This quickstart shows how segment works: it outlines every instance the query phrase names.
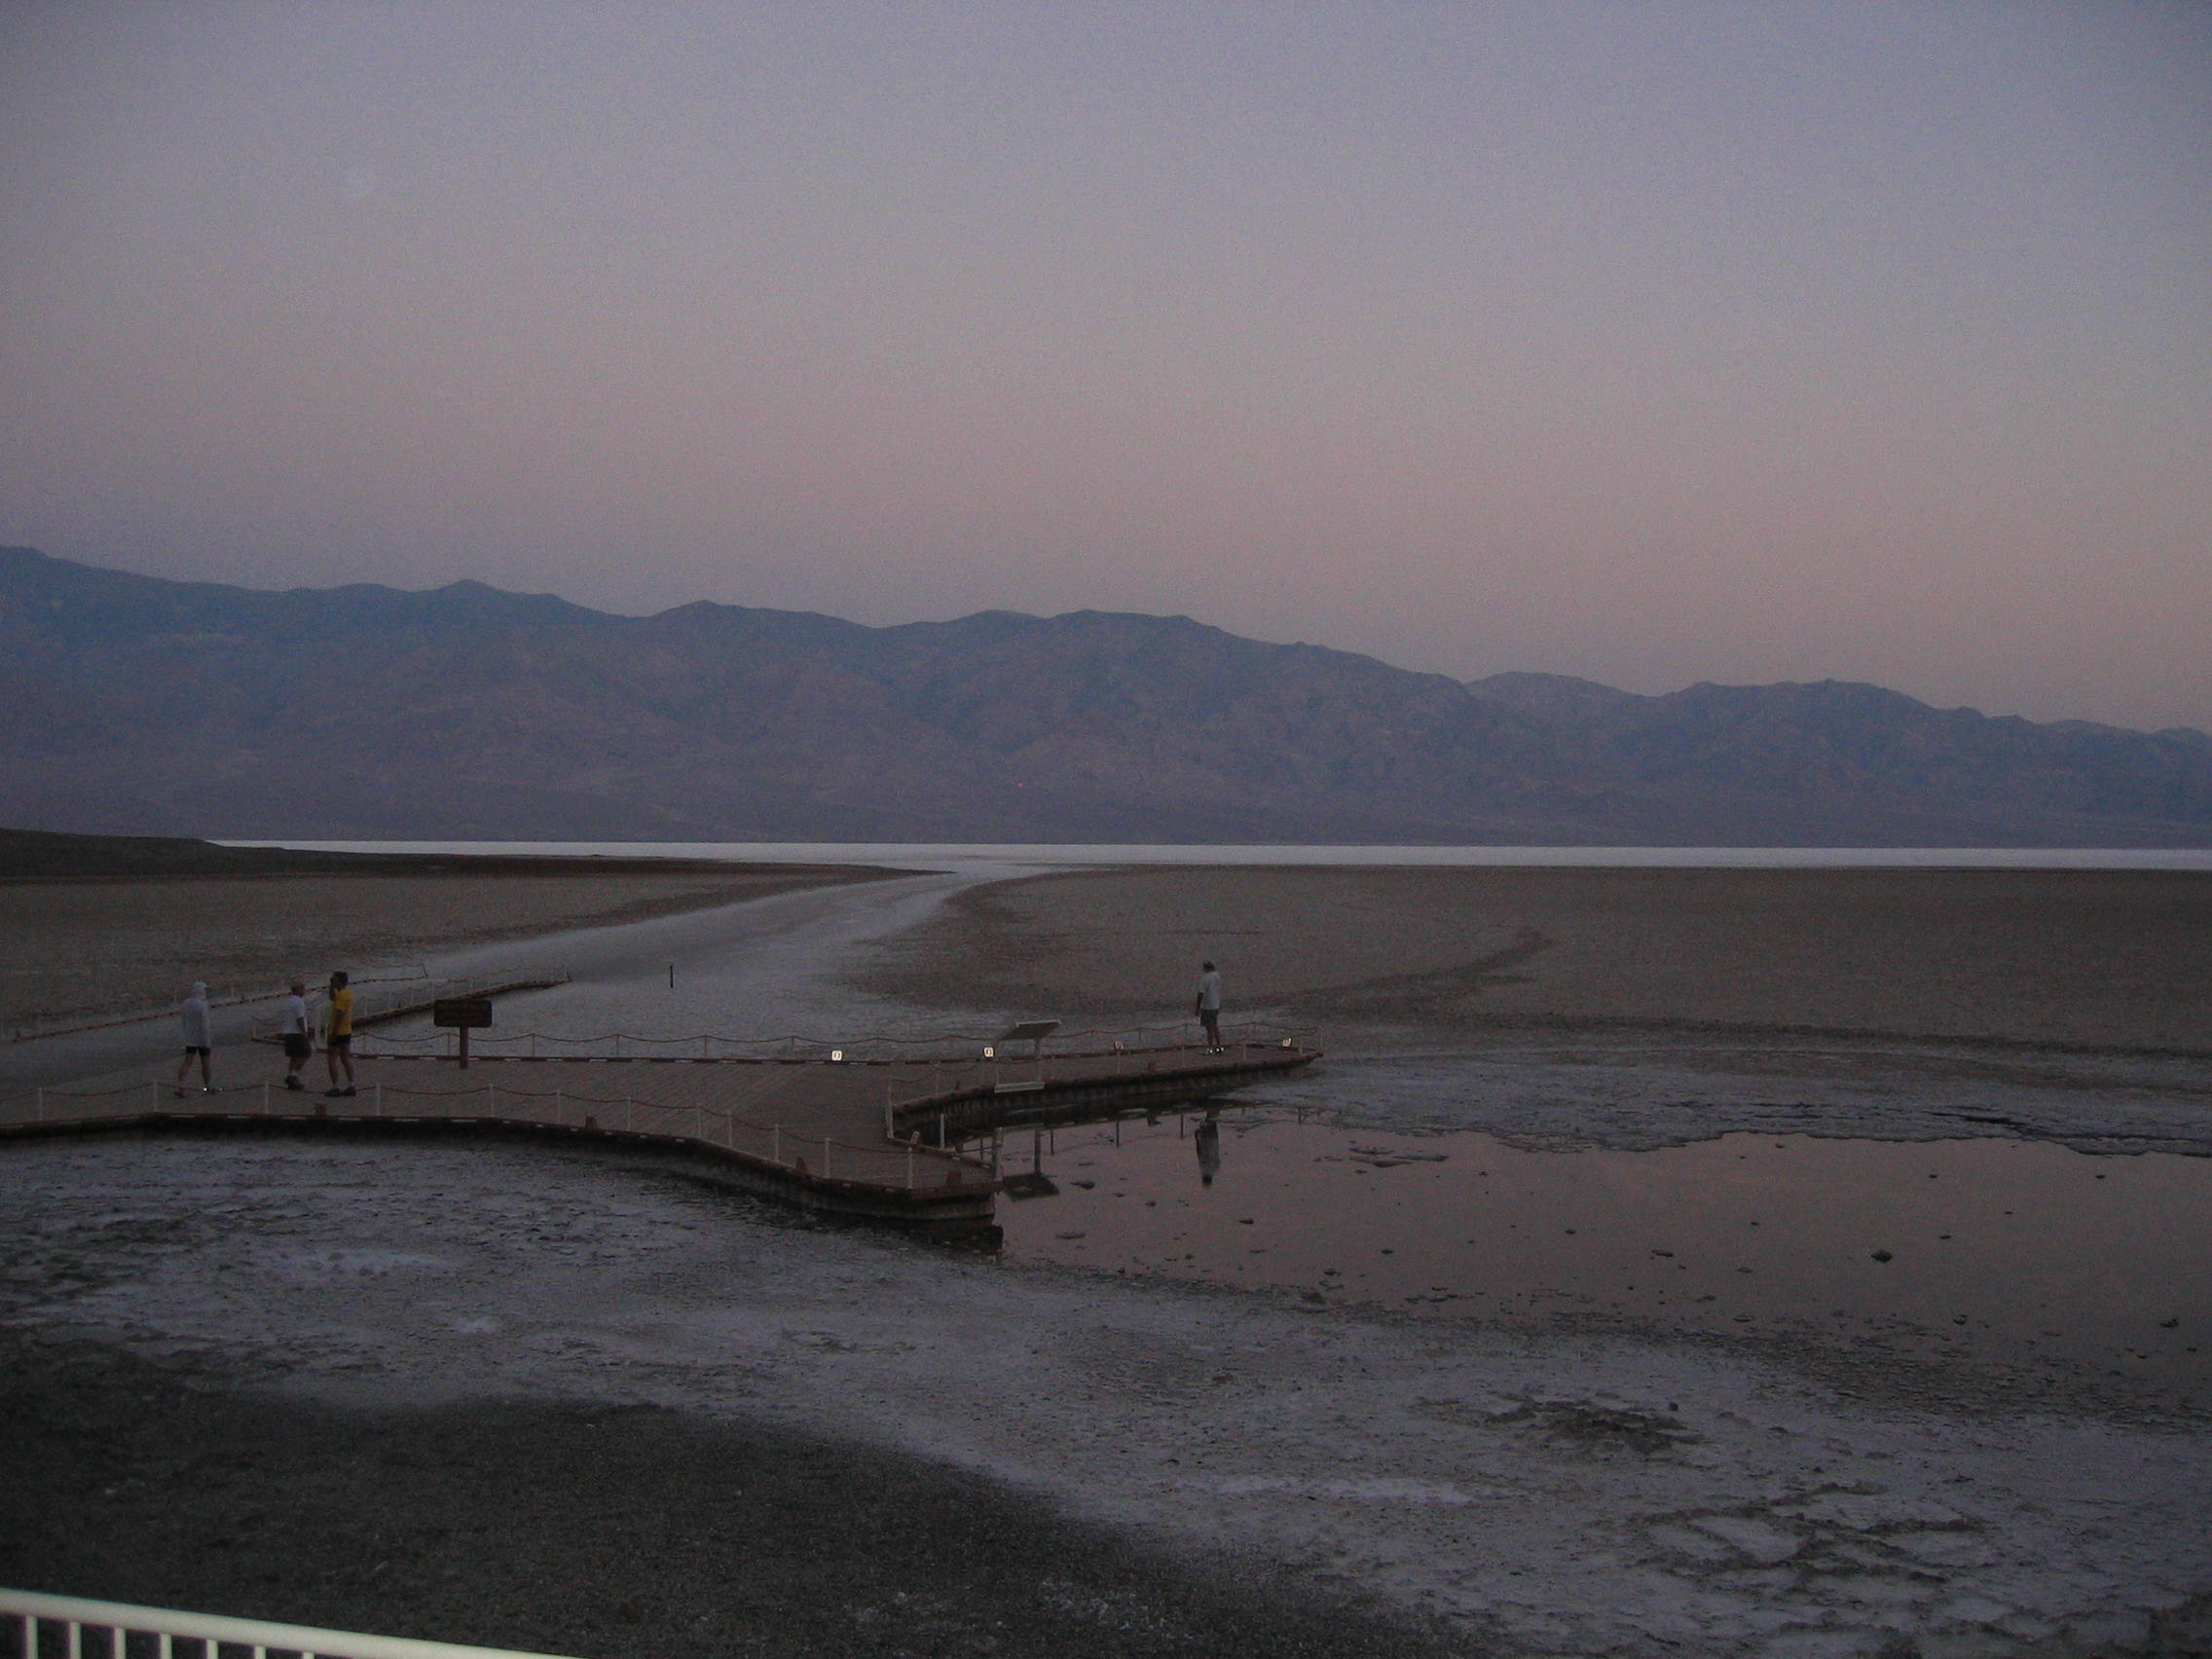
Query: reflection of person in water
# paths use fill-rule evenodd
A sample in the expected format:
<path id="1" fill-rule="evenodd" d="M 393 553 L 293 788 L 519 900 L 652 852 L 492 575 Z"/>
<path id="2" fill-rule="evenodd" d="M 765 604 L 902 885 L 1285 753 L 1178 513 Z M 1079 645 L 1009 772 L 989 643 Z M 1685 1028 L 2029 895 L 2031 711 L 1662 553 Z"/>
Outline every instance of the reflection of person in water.
<path id="1" fill-rule="evenodd" d="M 1210 1188 L 1221 1165 L 1220 1127 L 1216 1111 L 1210 1109 L 1196 1130 L 1195 1137 L 1202 1185 Z"/>

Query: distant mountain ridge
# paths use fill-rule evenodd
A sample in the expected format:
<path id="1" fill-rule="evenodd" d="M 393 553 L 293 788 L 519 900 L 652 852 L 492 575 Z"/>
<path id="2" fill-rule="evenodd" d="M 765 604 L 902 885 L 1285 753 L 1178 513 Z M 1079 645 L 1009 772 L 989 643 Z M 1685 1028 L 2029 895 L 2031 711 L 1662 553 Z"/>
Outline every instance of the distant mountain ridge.
<path id="1" fill-rule="evenodd" d="M 1466 842 L 1790 845 L 2202 845 L 2212 841 L 2212 737 L 1943 711 L 1862 684 L 1699 685 L 1654 698 L 1554 675 L 1503 674 L 1464 683 L 1313 645 L 1256 643 L 1185 618 L 1087 611 L 1043 618 L 1003 611 L 877 629 L 816 614 L 695 604 L 638 619 L 466 581 L 424 593 L 364 585 L 278 592 L 142 577 L 9 548 L 0 562 L 0 821 L 27 828 L 239 837 Z"/>

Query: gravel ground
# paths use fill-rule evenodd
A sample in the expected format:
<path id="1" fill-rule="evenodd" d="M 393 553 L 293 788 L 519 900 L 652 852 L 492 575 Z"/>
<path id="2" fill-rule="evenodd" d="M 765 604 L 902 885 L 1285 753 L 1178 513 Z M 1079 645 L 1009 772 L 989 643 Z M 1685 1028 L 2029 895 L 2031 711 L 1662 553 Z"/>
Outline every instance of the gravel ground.
<path id="1" fill-rule="evenodd" d="M 218 1369 L 175 1357 L 150 1362 L 94 1343 L 29 1340 L 0 1333 L 11 1479 L 0 1487 L 0 1551 L 8 1581 L 116 1600 L 546 1652 L 657 1659 L 678 1642 L 695 1652 L 773 1656 L 1269 1654 L 1416 1659 L 1467 1651 L 1462 1644 L 1284 1581 L 1287 1575 L 1147 1545 L 1117 1530 L 1068 1521 L 1046 1502 L 927 1459 L 792 1430 L 710 1420 L 659 1405 L 493 1398 L 441 1407 L 348 1408 L 226 1382 Z"/>

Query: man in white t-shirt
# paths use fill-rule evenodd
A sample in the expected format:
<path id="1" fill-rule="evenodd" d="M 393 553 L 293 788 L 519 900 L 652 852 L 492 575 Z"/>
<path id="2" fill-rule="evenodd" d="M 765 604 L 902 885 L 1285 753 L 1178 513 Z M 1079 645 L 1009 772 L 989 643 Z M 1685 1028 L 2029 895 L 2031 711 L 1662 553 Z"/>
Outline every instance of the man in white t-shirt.
<path id="1" fill-rule="evenodd" d="M 299 1077 L 313 1054 L 312 1029 L 304 997 L 304 981 L 295 978 L 280 1006 L 280 1038 L 287 1064 L 284 1086 L 289 1089 L 300 1090 L 305 1088 Z"/>
<path id="2" fill-rule="evenodd" d="M 1211 960 L 1202 962 L 1202 970 L 1198 981 L 1195 1012 L 1202 1026 L 1209 1051 L 1220 1052 L 1223 1046 L 1219 1027 L 1223 983 L 1222 977 Z"/>
<path id="3" fill-rule="evenodd" d="M 185 1080 L 196 1060 L 202 1077 L 201 1093 L 215 1092 L 211 1075 L 211 1013 L 205 982 L 195 981 L 179 1007 L 182 1046 L 182 1053 L 170 1092 L 181 1097 L 186 1093 Z"/>

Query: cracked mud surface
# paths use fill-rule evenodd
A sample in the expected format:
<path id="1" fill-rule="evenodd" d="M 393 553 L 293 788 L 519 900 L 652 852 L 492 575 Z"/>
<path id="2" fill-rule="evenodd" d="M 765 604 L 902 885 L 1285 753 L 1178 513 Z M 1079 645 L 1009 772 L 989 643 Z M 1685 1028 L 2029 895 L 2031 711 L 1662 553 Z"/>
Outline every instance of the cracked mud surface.
<path id="1" fill-rule="evenodd" d="M 979 1509 L 1064 1550 L 1007 1569 L 1084 1605 L 1145 1586 L 1159 1640 L 1116 1648 L 1072 1625 L 1061 1647 L 978 1627 L 915 1636 L 893 1621 L 872 1652 L 1299 1652 L 1206 1621 L 1250 1570 L 1287 1569 L 1343 1622 L 1342 1651 L 1435 1651 L 1434 1628 L 1474 1652 L 1946 1655 L 2198 1651 L 2212 1577 L 2212 1442 L 2199 1423 L 2016 1409 L 2000 1396 L 1935 1411 L 1884 1390 L 1878 1371 L 1845 1386 L 1725 1348 L 1609 1337 L 1518 1334 L 1056 1269 L 1017 1269 L 859 1235 L 805 1230 L 717 1193 L 548 1150 L 366 1141 L 108 1140 L 12 1148 L 0 1206 L 0 1317 L 64 1386 L 41 1388 L 45 1443 L 68 1443 L 67 1354 L 92 1349 L 183 1379 L 221 1410 L 267 1389 L 272 1445 L 294 1432 L 432 1463 L 486 1412 L 515 1412 L 501 1447 L 607 1413 L 699 1425 L 673 1467 L 696 1463 L 701 1506 L 769 1447 L 820 1444 L 900 1473 L 882 1502 L 973 1481 Z M 402 1589 L 263 1587 L 247 1610 L 289 1614 L 411 1605 L 442 1618 L 454 1593 L 432 1575 Z M 189 1522 L 218 1499 L 157 1464 L 113 1495 L 87 1475 L 69 1497 L 92 1522 L 150 1502 Z M 184 1551 L 180 1544 L 150 1582 L 213 1594 L 234 1557 L 288 1573 L 286 1551 Z M 457 1536 L 492 1536 L 511 1498 L 481 1480 L 437 1511 Z M 895 1558 L 852 1604 L 881 1609 L 930 1577 L 929 1562 Z M 794 1498 L 769 1506 L 835 1556 L 848 1532 Z M 621 1509 L 608 1561 L 658 1559 L 636 1509 Z M 287 1478 L 326 1463 L 279 1456 L 262 1511 L 279 1513 Z M 361 1554 L 338 1482 L 316 1507 Z M 92 1470 L 100 1436 L 87 1434 L 47 1467 Z M 574 1627 L 621 1633 L 618 1607 L 591 1603 Z M 1396 1630 L 1358 1610 L 1366 1597 L 1413 1623 Z M 1118 1564 L 1091 1582 L 1077 1568 L 1092 1549 Z M 638 1611 L 664 1632 L 681 1624 L 649 1597 Z M 1252 1604 L 1311 1611 L 1258 1589 Z M 632 1651 L 613 1638 L 568 1650 Z M 227 1508 L 222 1536 L 252 1537 Z"/>

